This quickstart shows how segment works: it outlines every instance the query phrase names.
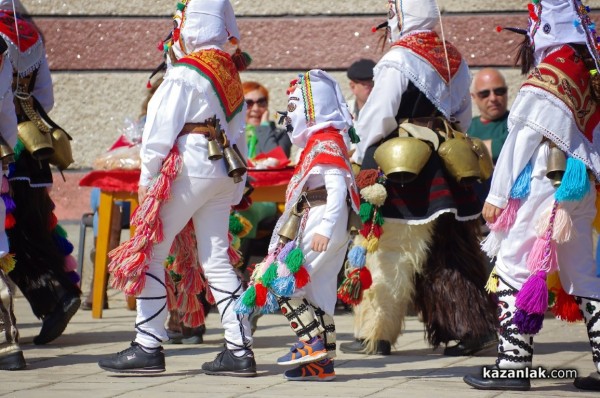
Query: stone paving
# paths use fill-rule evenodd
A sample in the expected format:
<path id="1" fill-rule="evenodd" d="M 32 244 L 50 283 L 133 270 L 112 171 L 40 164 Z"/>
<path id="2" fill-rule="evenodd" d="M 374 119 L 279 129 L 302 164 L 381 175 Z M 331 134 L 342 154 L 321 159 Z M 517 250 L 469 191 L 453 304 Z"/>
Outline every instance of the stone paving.
<path id="1" fill-rule="evenodd" d="M 288 382 L 281 377 L 284 368 L 275 364 L 276 358 L 283 354 L 293 342 L 292 334 L 281 315 L 266 315 L 259 319 L 254 346 L 259 375 L 255 378 L 234 378 L 203 375 L 199 370 L 202 363 L 213 359 L 222 347 L 222 334 L 216 312 L 207 317 L 207 332 L 203 345 L 165 345 L 167 372 L 152 376 L 124 376 L 102 371 L 96 364 L 101 357 L 125 349 L 133 337 L 134 312 L 126 309 L 124 294 L 109 289 L 109 309 L 104 311 L 103 319 L 92 319 L 90 311 L 80 310 L 74 317 L 63 335 L 46 346 L 34 346 L 32 340 L 39 332 L 42 323 L 33 316 L 26 300 L 21 295 L 16 298 L 16 310 L 22 345 L 28 365 L 27 370 L 15 372 L 0 372 L 0 397 L 57 397 L 66 398 L 135 397 L 154 398 L 175 394 L 179 397 L 279 397 L 287 395 L 317 397 L 431 397 L 437 395 L 447 397 L 597 397 L 599 393 L 579 391 L 573 387 L 572 380 L 532 380 L 532 391 L 524 393 L 473 390 L 461 381 L 465 374 L 479 371 L 480 366 L 492 364 L 495 358 L 495 347 L 471 357 L 443 357 L 441 348 L 433 350 L 425 344 L 422 325 L 416 317 L 407 318 L 405 333 L 397 341 L 390 356 L 369 356 L 344 354 L 339 351 L 336 361 L 337 378 L 330 382 Z M 594 370 L 584 324 L 570 324 L 547 318 L 544 327 L 536 340 L 534 366 L 542 366 L 548 369 L 577 369 L 580 375 L 586 375 Z M 336 317 L 338 343 L 352 340 L 352 315 L 341 313 Z M 77 248 L 78 224 L 65 226 Z M 89 281 L 90 271 L 84 268 L 84 288 Z"/>

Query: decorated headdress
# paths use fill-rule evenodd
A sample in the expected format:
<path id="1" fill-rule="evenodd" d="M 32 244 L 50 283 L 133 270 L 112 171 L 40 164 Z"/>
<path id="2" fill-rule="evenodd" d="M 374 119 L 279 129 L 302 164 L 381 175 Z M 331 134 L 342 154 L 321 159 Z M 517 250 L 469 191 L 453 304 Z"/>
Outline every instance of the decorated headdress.
<path id="1" fill-rule="evenodd" d="M 326 72 L 317 68 L 300 75 L 298 79 L 292 81 L 288 90 L 288 121 L 293 128 L 291 139 L 292 143 L 303 148 L 312 134 L 317 131 L 330 127 L 337 129 L 344 133 L 353 134 L 353 124 L 352 117 L 338 83 Z M 349 147 L 350 137 L 344 134 L 347 147 Z"/>
<path id="2" fill-rule="evenodd" d="M 0 35 L 4 38 L 8 45 L 9 57 L 14 70 L 18 71 L 20 76 L 26 76 L 34 70 L 38 68 L 43 61 L 44 53 L 42 38 L 38 31 L 34 25 L 19 17 L 15 17 L 15 12 L 12 1 L 8 0 L 0 0 Z M 15 1 L 16 12 L 22 11 L 22 7 L 18 1 Z"/>
<path id="3" fill-rule="evenodd" d="M 527 72 L 531 66 L 539 64 L 549 51 L 560 45 L 569 43 L 586 45 L 596 64 L 597 69 L 599 67 L 598 42 L 595 23 L 589 17 L 590 8 L 583 5 L 582 0 L 533 0 L 528 4 L 529 16 L 529 25 L 527 30 L 515 28 L 503 28 L 518 33 L 523 33 L 527 35 L 520 52 L 521 63 L 524 64 L 523 73 Z M 498 31 L 503 29 L 498 27 Z"/>
<path id="4" fill-rule="evenodd" d="M 229 0 L 180 0 L 177 6 L 177 11 L 174 17 L 174 28 L 170 40 L 176 57 L 180 58 L 205 47 L 216 46 L 221 47 L 229 41 L 238 47 L 236 54 L 239 58 L 243 55 L 245 59 L 234 59 L 239 70 L 245 69 L 251 61 L 247 54 L 242 54 L 239 48 L 240 35 L 233 9 Z"/>
<path id="5" fill-rule="evenodd" d="M 389 39 L 393 42 L 397 41 L 402 36 L 416 30 L 433 30 L 437 24 L 439 16 L 439 11 L 436 0 L 388 0 L 388 20 L 387 24 Z"/>

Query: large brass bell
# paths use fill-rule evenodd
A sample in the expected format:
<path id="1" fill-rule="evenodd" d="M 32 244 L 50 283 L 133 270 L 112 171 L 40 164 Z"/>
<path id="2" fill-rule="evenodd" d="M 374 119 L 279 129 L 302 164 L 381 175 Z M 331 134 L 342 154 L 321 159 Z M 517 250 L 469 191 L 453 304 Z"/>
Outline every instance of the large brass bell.
<path id="1" fill-rule="evenodd" d="M 8 164 L 12 163 L 15 161 L 14 156 L 14 151 L 2 136 L 0 136 L 0 160 L 2 163 L 2 167 L 4 171 L 8 168 Z"/>
<path id="2" fill-rule="evenodd" d="M 294 206 L 288 219 L 282 226 L 278 232 L 279 238 L 280 243 L 284 244 L 295 239 L 298 233 L 303 212 L 298 212 L 296 206 Z"/>
<path id="3" fill-rule="evenodd" d="M 71 137 L 63 130 L 59 128 L 54 128 L 51 135 L 53 144 L 54 152 L 49 159 L 49 163 L 55 165 L 59 170 L 63 170 L 68 168 L 74 161 L 72 155 L 71 145 L 70 143 Z"/>
<path id="4" fill-rule="evenodd" d="M 223 149 L 223 152 L 227 168 L 227 174 L 231 177 L 238 180 L 239 183 L 241 177 L 246 173 L 247 169 L 242 159 L 238 154 L 231 146 L 228 146 Z"/>
<path id="5" fill-rule="evenodd" d="M 548 178 L 552 181 L 552 185 L 557 188 L 560 186 L 564 173 L 566 169 L 566 157 L 563 151 L 558 148 L 555 144 L 551 143 L 550 146 L 550 151 L 548 157 L 546 176 Z"/>
<path id="6" fill-rule="evenodd" d="M 50 133 L 44 133 L 38 128 L 34 122 L 30 121 L 26 121 L 18 124 L 18 137 L 24 145 L 27 150 L 35 160 L 46 160 L 54 154 L 54 150 L 52 141 L 52 137 Z"/>

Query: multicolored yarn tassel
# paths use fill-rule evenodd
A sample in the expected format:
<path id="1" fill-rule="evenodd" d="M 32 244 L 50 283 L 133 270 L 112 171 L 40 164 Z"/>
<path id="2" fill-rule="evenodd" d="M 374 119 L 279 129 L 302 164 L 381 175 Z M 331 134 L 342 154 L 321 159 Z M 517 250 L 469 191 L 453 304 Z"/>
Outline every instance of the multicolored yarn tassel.
<path id="1" fill-rule="evenodd" d="M 363 292 L 372 285 L 372 277 L 366 263 L 367 253 L 374 253 L 378 248 L 379 239 L 383 233 L 384 220 L 378 208 L 383 205 L 387 197 L 387 192 L 385 186 L 385 177 L 380 170 L 362 170 L 356 178 L 361 197 L 366 201 L 360 205 L 359 215 L 363 225 L 355 239 L 353 246 L 348 253 L 346 264 L 345 277 L 338 289 L 337 295 L 340 300 L 347 304 L 356 305 L 362 301 Z"/>
<path id="2" fill-rule="evenodd" d="M 256 310 L 265 313 L 270 313 L 279 309 L 275 295 L 289 297 L 297 290 L 302 288 L 310 282 L 310 276 L 306 267 L 304 255 L 300 247 L 301 243 L 302 231 L 307 220 L 309 211 L 305 211 L 302 218 L 300 230 L 296 239 L 278 247 L 265 258 L 261 263 L 257 264 L 251 277 L 251 282 L 247 290 L 237 299 L 234 309 L 239 314 L 249 314 Z"/>
<path id="3" fill-rule="evenodd" d="M 548 288 L 546 282 L 546 275 L 558 271 L 558 266 L 556 250 L 556 242 L 552 239 L 554 224 L 559 204 L 555 199 L 548 222 L 548 226 L 543 236 L 536 239 L 527 259 L 527 267 L 531 274 L 518 293 L 516 297 L 516 305 L 518 309 L 515 319 L 515 323 L 522 334 L 534 334 L 538 333 L 542 326 L 544 313 L 548 308 Z"/>
<path id="4" fill-rule="evenodd" d="M 511 190 L 507 206 L 502 212 L 498 218 L 494 223 L 487 223 L 491 233 L 481 242 L 482 250 L 491 258 L 496 256 L 500 248 L 500 242 L 505 234 L 512 226 L 516 220 L 516 216 L 521 204 L 521 200 L 529 196 L 531 185 L 532 166 L 529 162 L 520 173 Z"/>
<path id="5" fill-rule="evenodd" d="M 182 167 L 182 158 L 175 144 L 164 161 L 158 176 L 148 190 L 147 196 L 134 213 L 130 224 L 136 227 L 135 233 L 133 237 L 116 248 L 109 253 L 110 263 L 108 267 L 113 276 L 112 281 L 113 287 L 124 291 L 127 295 L 134 296 L 139 295 L 145 284 L 146 273 L 153 245 L 162 241 L 162 223 L 159 216 L 159 212 L 163 202 L 168 200 L 170 193 L 167 189 L 178 174 Z"/>

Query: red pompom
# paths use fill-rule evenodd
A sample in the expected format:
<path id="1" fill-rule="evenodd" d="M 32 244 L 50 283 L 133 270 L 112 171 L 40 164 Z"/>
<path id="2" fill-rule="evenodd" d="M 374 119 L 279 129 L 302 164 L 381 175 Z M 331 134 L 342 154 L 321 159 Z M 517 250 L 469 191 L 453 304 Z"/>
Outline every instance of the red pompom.
<path id="1" fill-rule="evenodd" d="M 11 229 L 12 228 L 16 225 L 16 221 L 13 215 L 9 213 L 9 214 L 6 215 L 5 222 L 5 230 Z"/>
<path id="2" fill-rule="evenodd" d="M 49 226 L 49 230 L 51 231 L 55 229 L 58 224 L 58 220 L 55 214 L 53 213 L 51 213 L 50 217 Z"/>
<path id="3" fill-rule="evenodd" d="M 372 33 L 375 33 L 377 31 L 377 27 L 373 26 L 371 29 Z"/>
<path id="4" fill-rule="evenodd" d="M 500 26 L 496 26 L 496 28 L 495 28 L 498 33 L 502 31 L 504 29 Z"/>
<path id="5" fill-rule="evenodd" d="M 267 294 L 267 288 L 263 285 L 259 283 L 257 283 L 256 285 L 255 283 L 256 298 L 255 302 L 257 306 L 261 307 L 265 305 L 266 304 Z"/>
<path id="6" fill-rule="evenodd" d="M 297 289 L 300 289 L 306 285 L 310 280 L 310 276 L 308 272 L 304 266 L 303 266 L 299 268 L 299 269 L 294 275 L 295 281 L 295 285 Z"/>
<path id="7" fill-rule="evenodd" d="M 372 284 L 372 277 L 370 272 L 368 268 L 364 267 L 360 269 L 359 273 L 359 277 L 361 284 L 361 289 L 364 290 L 368 289 Z"/>

